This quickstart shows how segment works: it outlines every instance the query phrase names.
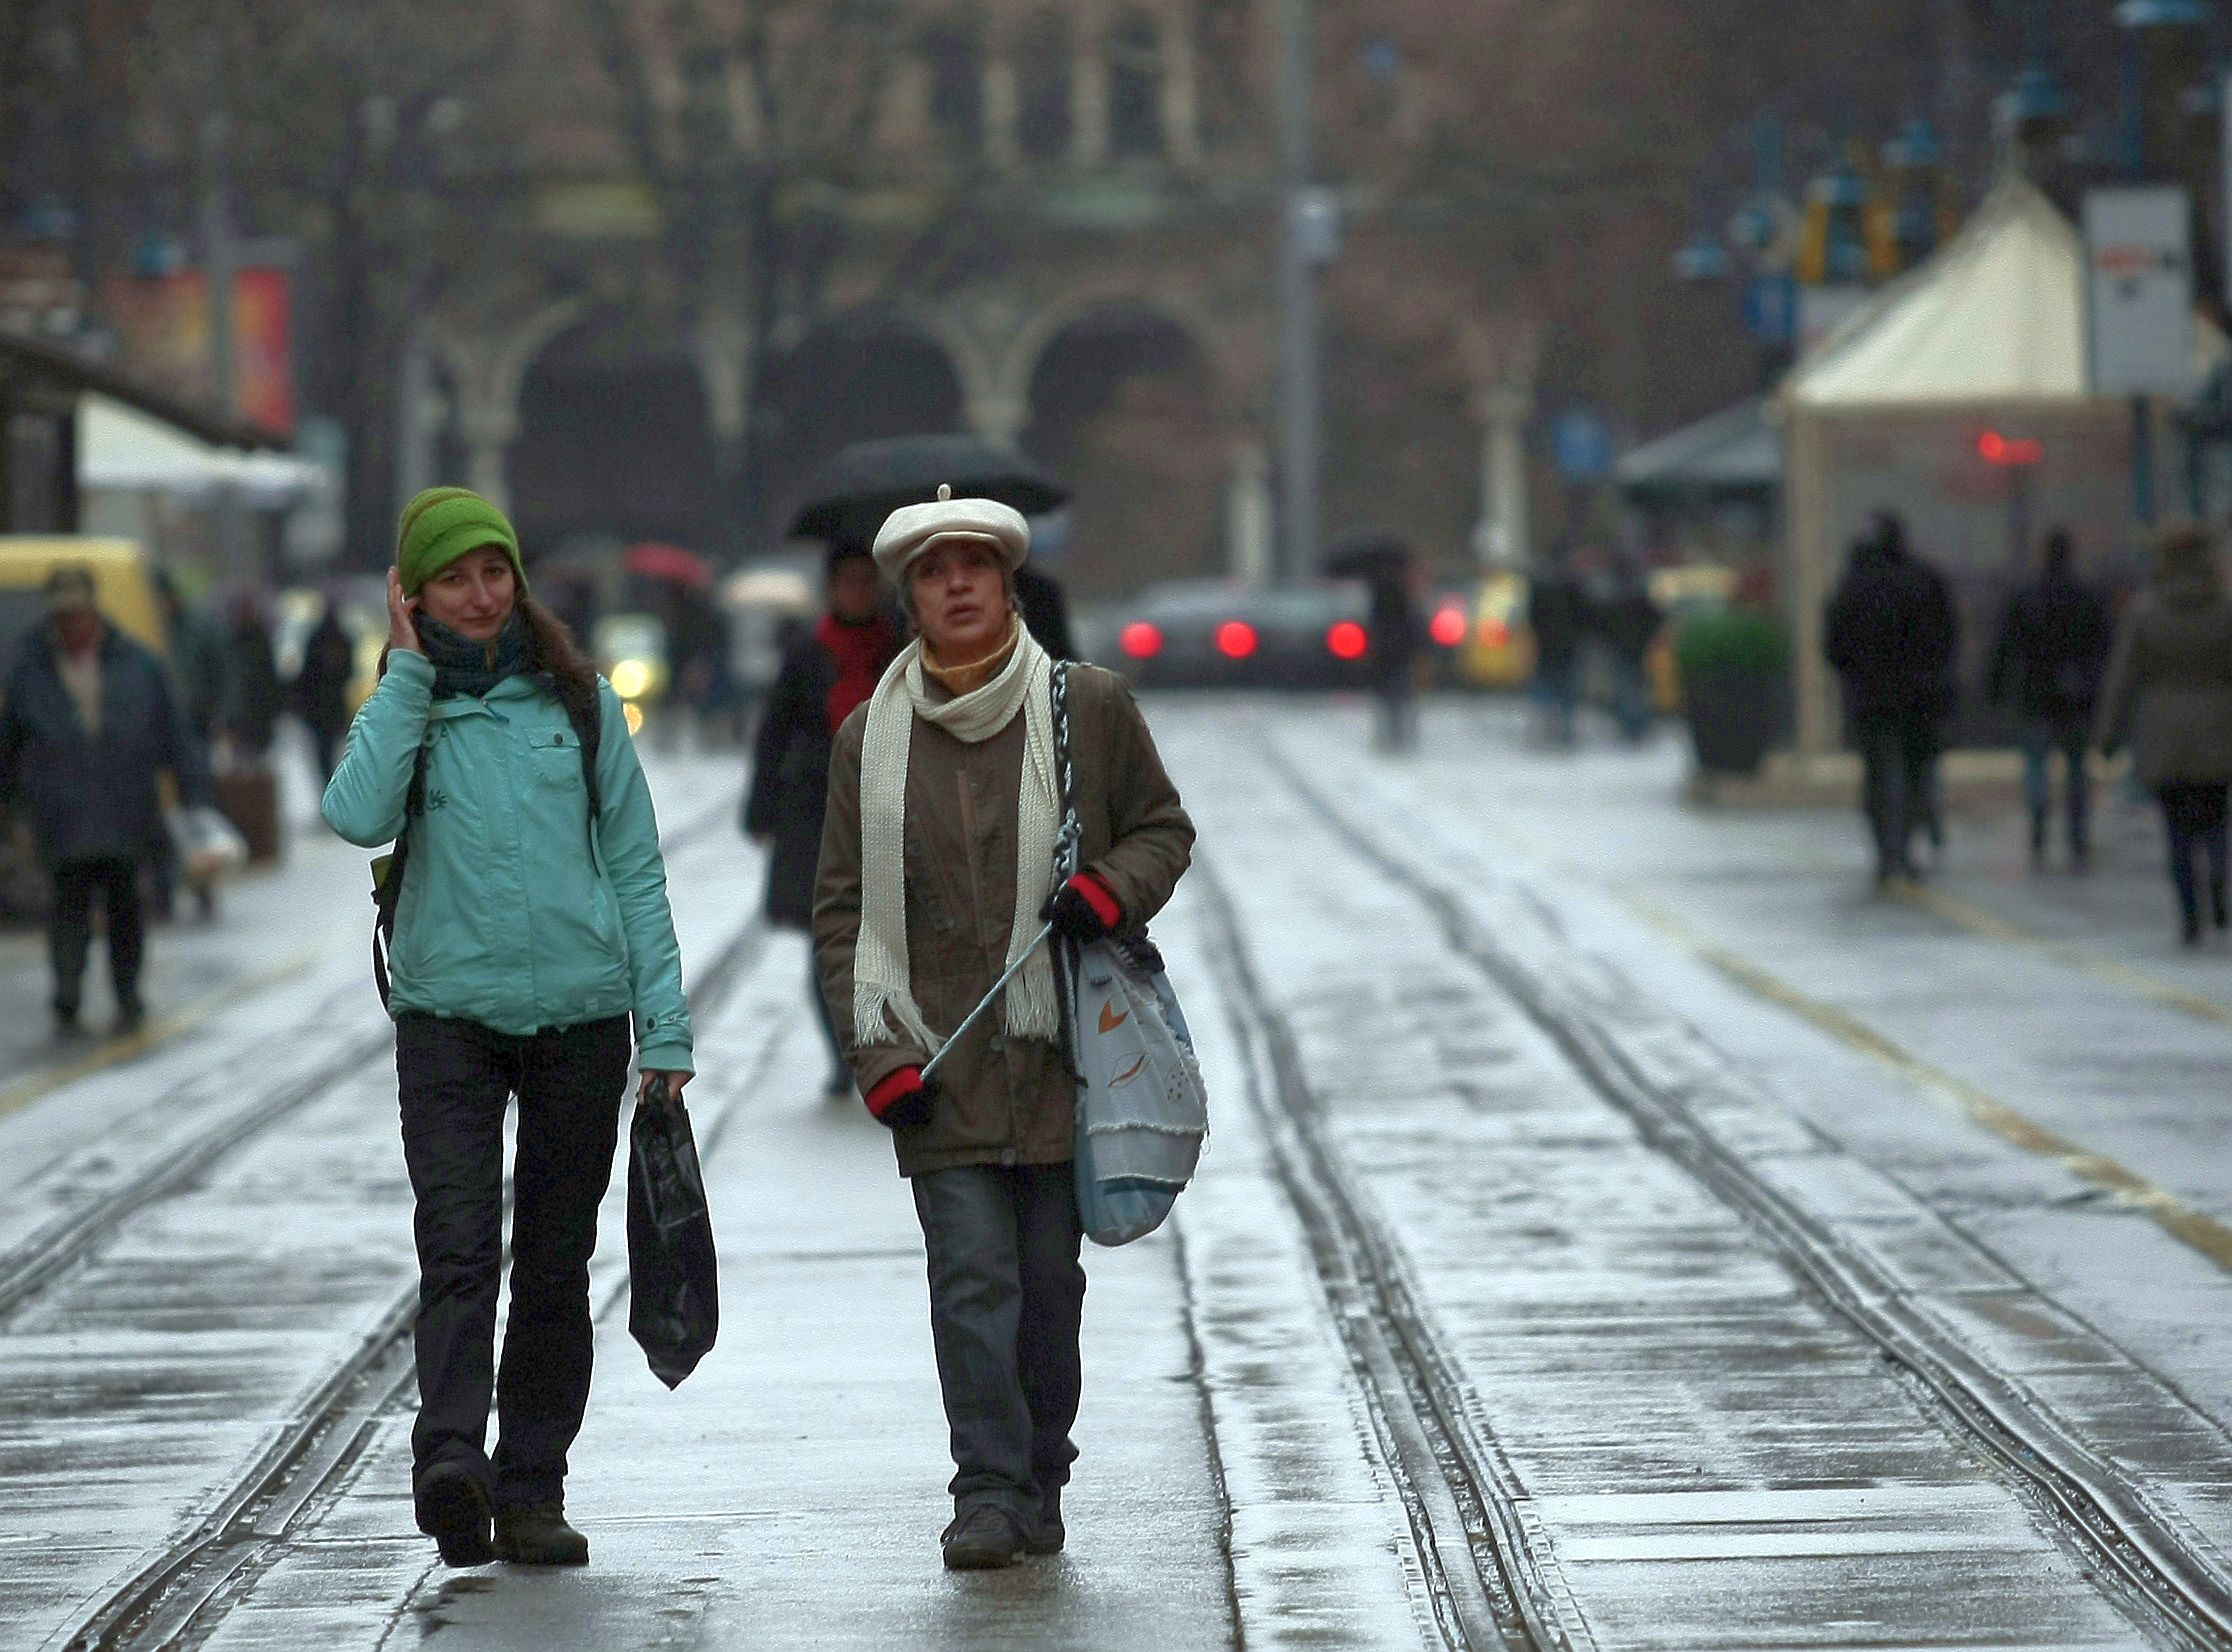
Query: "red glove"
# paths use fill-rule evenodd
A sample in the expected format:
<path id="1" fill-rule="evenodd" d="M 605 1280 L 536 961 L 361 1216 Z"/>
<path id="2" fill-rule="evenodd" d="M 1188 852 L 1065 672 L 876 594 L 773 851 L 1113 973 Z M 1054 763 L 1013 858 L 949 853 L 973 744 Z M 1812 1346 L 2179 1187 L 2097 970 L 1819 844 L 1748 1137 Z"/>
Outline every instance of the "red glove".
<path id="1" fill-rule="evenodd" d="M 866 1093 L 864 1099 L 870 1113 L 878 1122 L 895 1131 L 919 1128 L 929 1123 L 937 1090 L 935 1082 L 925 1080 L 920 1067 L 906 1066 L 893 1072 Z"/>
<path id="2" fill-rule="evenodd" d="M 1115 931 L 1123 921 L 1122 907 L 1108 886 L 1094 874 L 1080 872 L 1069 879 L 1048 899 L 1039 916 L 1052 922 L 1058 935 L 1081 944 L 1097 940 Z"/>

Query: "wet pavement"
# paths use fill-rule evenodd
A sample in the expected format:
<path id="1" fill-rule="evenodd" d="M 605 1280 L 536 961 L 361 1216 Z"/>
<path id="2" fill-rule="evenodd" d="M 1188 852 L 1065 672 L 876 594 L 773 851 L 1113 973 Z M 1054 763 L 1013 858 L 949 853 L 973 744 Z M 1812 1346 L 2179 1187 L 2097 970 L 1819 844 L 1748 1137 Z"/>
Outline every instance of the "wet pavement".
<path id="1" fill-rule="evenodd" d="M 1202 831 L 1201 861 L 1157 930 L 1202 1047 L 1216 1124 L 1200 1178 L 1162 1234 L 1088 1259 L 1086 1393 L 1067 1553 L 995 1575 L 948 1576 L 936 1562 L 947 1464 L 912 1213 L 882 1134 L 855 1104 L 822 1100 L 800 939 L 758 928 L 759 857 L 733 834 L 734 760 L 677 755 L 653 766 L 702 1037 L 693 1104 L 722 1242 L 724 1339 L 681 1390 L 666 1392 L 630 1343 L 617 1188 L 596 1268 L 599 1376 L 568 1499 L 595 1552 L 585 1573 L 442 1569 L 411 1525 L 408 1495 L 409 1196 L 393 1141 L 393 1065 L 362 959 L 361 855 L 312 838 L 263 897 L 232 902 L 222 978 L 166 931 L 172 981 L 205 974 L 208 1005 L 149 1043 L 72 1074 L 27 1050 L 1 1051 L 0 1372 L 0 1646 L 417 1647 L 1318 1647 L 2179 1646 L 2232 1644 L 2232 1340 L 2225 1332 L 2232 1162 L 2218 1145 L 2232 1035 L 2232 956 L 2175 951 L 2148 820 L 2110 799 L 2094 876 L 2028 875 L 2017 825 L 1995 815 L 1955 820 L 1944 874 L 1907 899 L 1870 893 L 1858 823 L 1840 814 L 1705 815 L 1682 806 L 1677 745 L 1537 752 L 1508 704 L 1454 699 L 1429 706 L 1421 754 L 1372 755 L 1359 705 L 1200 698 L 1152 701 L 1149 716 Z M 37 958 L 0 952 L 0 998 L 36 1004 Z"/>

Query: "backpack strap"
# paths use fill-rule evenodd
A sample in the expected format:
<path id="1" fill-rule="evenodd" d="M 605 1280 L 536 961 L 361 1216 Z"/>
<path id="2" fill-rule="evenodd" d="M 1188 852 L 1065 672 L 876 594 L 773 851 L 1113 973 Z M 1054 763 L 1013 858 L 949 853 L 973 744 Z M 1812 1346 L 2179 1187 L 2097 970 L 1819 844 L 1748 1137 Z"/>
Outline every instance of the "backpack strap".
<path id="1" fill-rule="evenodd" d="M 384 1007 L 389 1004 L 392 994 L 389 959 L 397 910 L 407 865 L 412 823 L 425 813 L 425 796 L 429 749 L 423 738 L 415 756 L 405 803 L 404 821 L 374 891 L 376 915 L 371 946 L 374 978 Z"/>
<path id="2" fill-rule="evenodd" d="M 560 688 L 559 697 L 575 734 L 581 757 L 589 820 L 593 824 L 601 814 L 602 798 L 598 770 L 601 741 L 601 689 L 595 688 L 586 696 L 579 696 Z"/>

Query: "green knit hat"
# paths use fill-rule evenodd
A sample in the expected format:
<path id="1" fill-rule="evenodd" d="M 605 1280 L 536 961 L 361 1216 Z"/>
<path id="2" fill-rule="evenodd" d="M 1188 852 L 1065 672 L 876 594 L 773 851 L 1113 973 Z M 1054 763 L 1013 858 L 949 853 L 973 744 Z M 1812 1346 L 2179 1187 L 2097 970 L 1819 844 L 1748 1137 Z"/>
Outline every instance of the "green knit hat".
<path id="1" fill-rule="evenodd" d="M 404 594 L 414 597 L 426 580 L 467 553 L 487 546 L 501 549 L 511 563 L 521 594 L 526 593 L 527 581 L 514 528 L 504 514 L 482 496 L 460 487 L 436 487 L 417 494 L 401 515 L 397 558 Z"/>

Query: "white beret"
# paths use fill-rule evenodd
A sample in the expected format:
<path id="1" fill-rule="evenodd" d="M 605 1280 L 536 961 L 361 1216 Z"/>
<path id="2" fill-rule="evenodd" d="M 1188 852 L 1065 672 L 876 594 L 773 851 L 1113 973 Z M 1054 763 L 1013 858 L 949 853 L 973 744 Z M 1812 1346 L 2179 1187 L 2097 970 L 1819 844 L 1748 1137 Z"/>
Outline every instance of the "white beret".
<path id="1" fill-rule="evenodd" d="M 950 485 L 940 485 L 936 501 L 902 507 L 890 515 L 876 536 L 872 555 L 888 579 L 902 584 L 909 566 L 936 543 L 956 538 L 989 542 L 998 552 L 1011 575 L 1027 558 L 1030 534 L 1026 519 L 1013 508 L 993 500 L 978 498 L 954 499 Z"/>

